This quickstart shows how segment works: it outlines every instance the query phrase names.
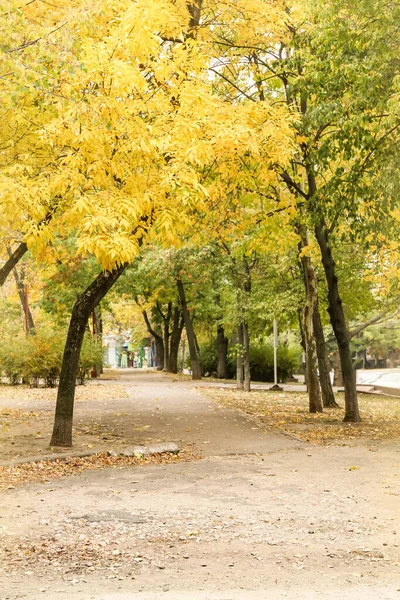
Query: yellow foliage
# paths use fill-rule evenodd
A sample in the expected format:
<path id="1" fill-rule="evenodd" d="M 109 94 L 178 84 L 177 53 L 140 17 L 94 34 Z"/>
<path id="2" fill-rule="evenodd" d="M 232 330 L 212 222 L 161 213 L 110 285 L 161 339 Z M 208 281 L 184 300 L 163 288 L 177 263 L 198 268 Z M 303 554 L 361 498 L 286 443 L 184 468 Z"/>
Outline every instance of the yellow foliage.
<path id="1" fill-rule="evenodd" d="M 0 187 L 1 228 L 12 226 L 42 258 L 54 235 L 76 235 L 78 252 L 95 256 L 104 269 L 132 260 L 139 250 L 139 240 L 160 241 L 168 245 L 178 243 L 179 236 L 191 229 L 198 208 L 210 213 L 223 198 L 228 177 L 237 190 L 245 188 L 244 158 L 257 172 L 257 185 L 265 190 L 273 180 L 273 166 L 288 162 L 293 148 L 292 122 L 284 106 L 267 102 L 227 101 L 226 95 L 216 94 L 212 72 L 215 64 L 222 59 L 220 46 L 215 43 L 215 35 L 229 27 L 235 39 L 248 43 L 266 41 L 272 45 L 277 36 L 282 36 L 289 18 L 283 3 L 258 0 L 211 2 L 206 8 L 197 31 L 190 30 L 190 16 L 186 0 L 127 1 L 79 0 L 49 5 L 37 2 L 20 7 L 18 2 L 7 0 L 6 10 L 11 19 L 1 38 L 3 75 L 0 80 L 1 94 L 6 99 L 0 131 L 1 152 Z M 259 190 L 254 185 L 246 201 L 252 206 Z"/>

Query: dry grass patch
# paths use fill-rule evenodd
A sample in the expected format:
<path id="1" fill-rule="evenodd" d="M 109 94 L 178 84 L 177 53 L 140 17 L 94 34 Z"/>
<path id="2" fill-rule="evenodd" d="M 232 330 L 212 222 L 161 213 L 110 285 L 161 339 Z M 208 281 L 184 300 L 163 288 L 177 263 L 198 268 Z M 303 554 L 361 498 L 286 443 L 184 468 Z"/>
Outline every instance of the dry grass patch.
<path id="1" fill-rule="evenodd" d="M 304 441 L 317 444 L 353 442 L 358 439 L 375 440 L 387 440 L 399 438 L 400 434 L 400 397 L 393 397 L 364 394 L 359 394 L 360 411 L 363 421 L 359 423 L 343 423 L 343 409 L 324 409 L 323 413 L 312 414 L 308 413 L 308 397 L 306 393 L 286 392 L 279 393 L 264 391 L 253 391 L 249 393 L 230 389 L 201 388 L 201 392 L 219 403 L 223 407 L 241 410 L 246 413 L 255 417 L 269 428 L 294 435 Z M 337 402 L 344 407 L 344 399 L 343 394 L 337 394 Z"/>

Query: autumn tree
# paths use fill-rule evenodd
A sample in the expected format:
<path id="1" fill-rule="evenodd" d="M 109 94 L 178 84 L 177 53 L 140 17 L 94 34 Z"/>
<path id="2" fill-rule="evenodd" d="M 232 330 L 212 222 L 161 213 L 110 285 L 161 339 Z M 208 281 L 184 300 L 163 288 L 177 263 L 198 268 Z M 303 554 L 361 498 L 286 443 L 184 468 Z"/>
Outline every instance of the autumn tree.
<path id="1" fill-rule="evenodd" d="M 57 97 L 52 100 L 57 107 L 57 116 L 42 128 L 42 136 L 47 139 L 58 159 L 56 163 L 57 182 L 68 183 L 69 207 L 63 212 L 62 225 L 63 235 L 75 234 L 77 241 L 77 253 L 95 257 L 103 270 L 78 299 L 72 312 L 60 380 L 52 445 L 70 445 L 76 368 L 87 317 L 139 252 L 140 246 L 150 242 L 175 243 L 179 233 L 189 227 L 193 207 L 208 203 L 208 194 L 198 166 L 205 168 L 216 161 L 227 170 L 232 155 L 237 164 L 240 156 L 256 154 L 270 142 L 269 160 L 287 157 L 289 144 L 281 143 L 290 137 L 290 127 L 283 122 L 285 114 L 280 107 L 258 110 L 251 106 L 232 107 L 214 94 L 207 70 L 211 56 L 201 37 L 196 35 L 196 21 L 186 2 L 131 3 L 123 0 L 105 5 L 99 0 L 88 7 L 85 2 L 77 3 L 71 10 L 67 28 L 70 42 L 67 55 L 60 61 Z M 53 160 L 47 171 L 56 168 Z"/>

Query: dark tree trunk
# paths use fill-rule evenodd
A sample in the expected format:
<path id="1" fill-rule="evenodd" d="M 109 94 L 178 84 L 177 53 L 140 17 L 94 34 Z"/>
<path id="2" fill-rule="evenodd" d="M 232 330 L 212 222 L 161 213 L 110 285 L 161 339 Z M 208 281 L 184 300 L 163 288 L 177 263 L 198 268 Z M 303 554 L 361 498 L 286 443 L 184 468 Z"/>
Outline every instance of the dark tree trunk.
<path id="1" fill-rule="evenodd" d="M 170 324 L 172 312 L 172 302 L 169 302 L 167 306 L 167 311 L 165 315 L 163 312 L 161 306 L 159 302 L 156 303 L 156 308 L 160 315 L 162 319 L 163 323 L 163 336 L 164 356 L 164 360 L 163 371 L 168 372 L 170 369 L 170 359 L 169 355 L 170 349 Z"/>
<path id="2" fill-rule="evenodd" d="M 164 344 L 162 336 L 153 329 L 147 314 L 146 310 L 143 310 L 142 313 L 147 329 L 150 334 L 154 338 L 156 346 L 156 355 L 158 364 L 157 366 L 157 370 L 163 370 L 164 366 Z"/>
<path id="3" fill-rule="evenodd" d="M 186 349 L 186 340 L 184 337 L 182 340 L 182 373 L 185 367 Z"/>
<path id="4" fill-rule="evenodd" d="M 300 334 L 301 338 L 300 343 L 303 350 L 304 359 L 304 361 L 302 357 L 302 366 L 304 370 L 304 380 L 307 390 L 308 390 L 307 374 L 306 351 L 306 342 L 305 338 L 304 329 L 303 316 L 304 318 L 303 312 L 301 308 L 299 308 L 298 311 L 298 319 Z"/>
<path id="5" fill-rule="evenodd" d="M 219 324 L 217 331 L 217 355 L 218 359 L 217 366 L 217 377 L 220 379 L 226 379 L 228 375 L 227 366 L 227 357 L 228 343 L 228 339 L 225 335 L 223 325 Z"/>
<path id="6" fill-rule="evenodd" d="M 243 386 L 245 391 L 250 392 L 251 386 L 250 361 L 250 343 L 247 319 L 245 319 L 242 324 L 243 361 L 243 375 L 244 379 Z M 244 276 L 243 287 L 247 300 L 246 305 L 246 310 L 250 299 L 251 289 L 251 274 L 249 262 L 246 257 L 243 257 Z"/>
<path id="7" fill-rule="evenodd" d="M 313 319 L 314 332 L 316 343 L 316 347 L 320 382 L 322 395 L 323 407 L 326 408 L 339 408 L 339 406 L 336 402 L 331 382 L 330 377 L 324 334 L 319 311 L 318 304 L 317 302 L 314 310 Z"/>
<path id="8" fill-rule="evenodd" d="M 309 246 L 309 231 L 303 226 L 298 224 L 296 228 L 301 238 L 299 245 L 301 264 L 306 294 L 302 332 L 306 353 L 306 377 L 307 389 L 309 397 L 309 409 L 310 413 L 322 412 L 323 410 L 320 386 L 318 377 L 317 360 L 317 351 L 313 320 L 314 314 L 318 304 L 318 291 L 314 268 L 312 262 L 311 256 L 302 252 L 303 248 Z"/>
<path id="9" fill-rule="evenodd" d="M 63 357 L 58 390 L 54 424 L 52 437 L 50 442 L 50 446 L 72 446 L 72 431 L 74 400 L 80 353 L 83 340 L 89 318 L 92 312 L 122 274 L 128 265 L 124 264 L 112 270 L 100 273 L 96 278 L 78 298 L 72 311 Z"/>
<path id="10" fill-rule="evenodd" d="M 98 319 L 99 335 L 101 342 L 102 344 L 103 342 L 103 323 L 101 307 L 100 305 L 98 308 Z M 100 366 L 100 374 L 103 374 L 104 364 L 104 362 L 102 362 Z"/>
<path id="11" fill-rule="evenodd" d="M 5 263 L 0 270 L 0 286 L 2 286 L 10 273 L 27 251 L 28 249 L 26 244 L 23 241 L 12 254 L 11 252 L 9 258 Z"/>
<path id="12" fill-rule="evenodd" d="M 177 279 L 177 286 L 184 320 L 187 336 L 191 363 L 192 377 L 193 380 L 201 379 L 201 366 L 198 353 L 195 335 L 192 322 L 187 305 L 184 287 L 181 279 Z"/>
<path id="13" fill-rule="evenodd" d="M 238 353 L 236 363 L 236 369 L 237 389 L 244 389 L 244 362 L 243 358 L 244 338 L 243 325 L 241 322 L 238 326 Z"/>
<path id="14" fill-rule="evenodd" d="M 250 342 L 247 322 L 243 322 L 243 343 L 244 351 L 243 360 L 244 382 L 244 390 L 250 393 L 251 387 L 250 359 L 249 355 L 250 347 Z"/>
<path id="15" fill-rule="evenodd" d="M 306 299 L 304 309 L 304 332 L 306 351 L 306 362 L 307 378 L 309 401 L 309 409 L 310 413 L 322 412 L 323 408 L 322 403 L 320 386 L 318 377 L 317 362 L 317 353 L 315 336 L 313 322 L 313 316 L 317 308 L 318 296 L 317 284 L 311 256 L 304 254 L 300 256 L 303 269 L 306 292 Z M 301 247 L 309 245 L 308 232 L 299 228 L 301 236 Z"/>
<path id="16" fill-rule="evenodd" d="M 178 373 L 178 359 L 179 349 L 181 338 L 182 333 L 184 325 L 184 321 L 183 316 L 181 311 L 178 307 L 174 307 L 173 321 L 173 325 L 170 338 L 169 370 L 172 373 Z"/>
<path id="17" fill-rule="evenodd" d="M 172 302 L 168 302 L 167 313 L 165 317 L 163 315 L 164 323 L 164 333 L 163 331 L 164 337 L 164 366 L 163 370 L 168 372 L 170 369 L 170 324 L 172 308 Z"/>
<path id="18" fill-rule="evenodd" d="M 30 309 L 28 304 L 27 306 L 27 296 L 25 287 L 24 282 L 24 276 L 22 271 L 20 277 L 16 268 L 13 268 L 13 273 L 16 284 L 18 295 L 19 296 L 23 312 L 25 319 L 27 331 L 25 332 L 28 334 L 35 335 L 35 327 L 32 315 Z"/>
<path id="19" fill-rule="evenodd" d="M 324 223 L 320 222 L 315 229 L 316 237 L 320 248 L 328 289 L 328 298 L 329 306 L 328 310 L 332 326 L 337 341 L 344 383 L 345 393 L 345 422 L 361 422 L 359 411 L 356 384 L 356 377 L 352 362 L 349 334 L 342 305 L 342 301 L 339 293 L 337 276 L 335 270 L 335 264 L 329 244 L 328 232 Z"/>
<path id="20" fill-rule="evenodd" d="M 157 359 L 157 370 L 162 371 L 164 367 L 164 345 L 162 339 L 158 338 L 155 338 L 156 357 Z"/>
<path id="21" fill-rule="evenodd" d="M 339 352 L 340 351 L 336 350 L 333 358 L 334 372 L 334 385 L 338 387 L 342 387 L 343 385 L 343 379 L 340 361 L 340 357 Z"/>
<path id="22" fill-rule="evenodd" d="M 101 338 L 101 333 L 99 313 L 99 308 L 96 306 L 92 313 L 92 331 L 93 335 L 98 341 L 102 341 Z M 93 365 L 91 376 L 97 379 L 102 371 L 102 362 L 97 364 Z"/>

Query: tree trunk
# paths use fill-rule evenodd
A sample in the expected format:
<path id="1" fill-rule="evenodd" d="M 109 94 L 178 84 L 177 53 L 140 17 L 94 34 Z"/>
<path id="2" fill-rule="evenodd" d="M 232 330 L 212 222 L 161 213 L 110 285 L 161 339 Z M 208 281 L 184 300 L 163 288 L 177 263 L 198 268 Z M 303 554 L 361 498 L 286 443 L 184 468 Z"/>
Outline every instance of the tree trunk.
<path id="1" fill-rule="evenodd" d="M 310 413 L 322 412 L 322 402 L 317 367 L 317 354 L 316 343 L 313 324 L 313 316 L 317 306 L 318 294 L 315 272 L 311 261 L 311 257 L 304 254 L 300 257 L 303 268 L 306 288 L 306 300 L 304 310 L 304 332 L 306 347 L 306 362 L 309 402 L 309 409 Z M 302 239 L 302 246 L 308 245 L 308 233 Z"/>
<path id="2" fill-rule="evenodd" d="M 173 325 L 170 338 L 169 370 L 172 373 L 178 373 L 178 357 L 181 338 L 182 333 L 184 324 L 183 316 L 181 310 L 177 307 L 175 307 L 173 317 Z"/>
<path id="3" fill-rule="evenodd" d="M 21 270 L 21 277 L 19 277 L 17 269 L 14 266 L 13 273 L 16 284 L 18 295 L 19 296 L 26 324 L 27 334 L 35 335 L 35 327 L 32 315 L 29 307 L 27 304 L 27 296 L 25 287 L 24 282 L 24 276 Z M 11 255 L 10 250 L 9 253 Z"/>
<path id="4" fill-rule="evenodd" d="M 164 362 L 163 371 L 167 373 L 170 369 L 170 354 L 169 341 L 170 335 L 169 328 L 169 324 L 165 323 L 163 325 L 163 332 L 164 354 Z"/>
<path id="5" fill-rule="evenodd" d="M 96 308 L 92 311 L 92 329 L 93 335 L 97 341 L 101 341 L 101 333 L 100 324 L 99 311 L 98 307 L 94 307 Z M 102 362 L 97 364 L 93 365 L 92 376 L 94 378 L 98 378 L 102 370 Z"/>
<path id="6" fill-rule="evenodd" d="M 324 334 L 317 301 L 313 316 L 314 336 L 315 334 L 317 357 L 318 361 L 319 377 L 322 395 L 323 407 L 326 408 L 339 408 L 339 406 L 336 402 L 330 378 L 330 370 L 328 364 Z"/>
<path id="7" fill-rule="evenodd" d="M 236 363 L 236 369 L 237 389 L 244 389 L 244 363 L 243 356 L 244 338 L 243 325 L 241 322 L 238 326 L 238 353 Z"/>
<path id="8" fill-rule="evenodd" d="M 17 264 L 22 257 L 28 250 L 27 245 L 23 241 L 12 254 L 10 252 L 9 258 L 0 270 L 0 286 L 2 286 L 10 273 Z"/>
<path id="9" fill-rule="evenodd" d="M 186 298 L 183 284 L 181 279 L 177 279 L 177 286 L 186 330 L 188 342 L 191 363 L 192 379 L 194 380 L 201 379 L 201 366 L 199 358 L 194 330 L 190 315 L 187 306 Z"/>
<path id="10" fill-rule="evenodd" d="M 249 356 L 250 344 L 248 328 L 247 322 L 243 322 L 243 340 L 244 354 L 243 359 L 244 381 L 244 390 L 250 393 L 251 387 L 250 359 Z"/>
<path id="11" fill-rule="evenodd" d="M 186 340 L 184 337 L 182 340 L 182 372 L 183 372 L 185 367 L 186 349 Z"/>
<path id="12" fill-rule="evenodd" d="M 343 385 L 343 379 L 340 361 L 340 357 L 339 352 L 340 351 L 336 350 L 333 358 L 334 372 L 334 385 L 338 387 L 344 386 Z"/>
<path id="13" fill-rule="evenodd" d="M 300 343 L 303 350 L 302 365 L 304 372 L 304 382 L 308 392 L 307 372 L 306 349 L 306 343 L 304 331 L 304 321 L 303 323 L 304 316 L 303 311 L 300 307 L 297 312 L 298 312 L 298 319 L 300 334 L 301 338 Z M 303 275 L 304 277 L 304 272 L 302 268 Z M 304 356 L 304 361 L 303 359 Z"/>
<path id="14" fill-rule="evenodd" d="M 156 347 L 156 354 L 158 365 L 156 370 L 163 370 L 164 366 L 164 344 L 163 339 L 152 327 L 149 319 L 146 310 L 143 310 L 142 313 L 148 332 L 151 334 L 155 341 Z"/>
<path id="15" fill-rule="evenodd" d="M 154 338 L 155 340 L 156 355 L 157 363 L 157 370 L 162 371 L 164 367 L 164 347 L 162 339 L 158 338 Z"/>
<path id="16" fill-rule="evenodd" d="M 98 318 L 99 336 L 102 344 L 103 342 L 103 323 L 101 307 L 99 305 L 98 310 Z M 100 374 L 103 374 L 104 364 L 104 360 L 103 360 L 100 366 Z"/>
<path id="17" fill-rule="evenodd" d="M 328 310 L 332 327 L 334 331 L 338 346 L 345 390 L 345 422 L 361 422 L 359 411 L 356 384 L 356 377 L 352 362 L 349 335 L 338 287 L 338 281 L 335 270 L 335 264 L 329 244 L 328 232 L 324 223 L 320 222 L 315 229 L 316 238 L 320 247 L 323 264 L 328 287 L 328 298 L 329 306 Z"/>
<path id="18" fill-rule="evenodd" d="M 225 335 L 223 325 L 219 324 L 217 331 L 217 355 L 218 359 L 217 366 L 217 378 L 222 379 L 226 379 L 228 375 L 227 368 L 227 357 L 228 343 L 228 339 Z"/>
<path id="19" fill-rule="evenodd" d="M 89 318 L 92 312 L 122 274 L 128 265 L 124 264 L 112 270 L 100 273 L 96 278 L 78 298 L 72 311 L 63 357 L 58 390 L 53 431 L 50 446 L 72 446 L 72 430 L 75 389 L 81 348 Z"/>
<path id="20" fill-rule="evenodd" d="M 162 312 L 160 303 L 157 300 L 156 307 L 162 319 L 163 323 L 163 334 L 164 356 L 164 360 L 163 371 L 168 372 L 170 369 L 170 355 L 169 357 L 170 349 L 170 325 L 172 310 L 172 302 L 168 302 L 166 315 Z"/>

